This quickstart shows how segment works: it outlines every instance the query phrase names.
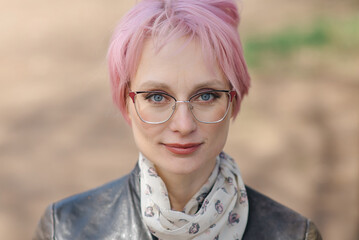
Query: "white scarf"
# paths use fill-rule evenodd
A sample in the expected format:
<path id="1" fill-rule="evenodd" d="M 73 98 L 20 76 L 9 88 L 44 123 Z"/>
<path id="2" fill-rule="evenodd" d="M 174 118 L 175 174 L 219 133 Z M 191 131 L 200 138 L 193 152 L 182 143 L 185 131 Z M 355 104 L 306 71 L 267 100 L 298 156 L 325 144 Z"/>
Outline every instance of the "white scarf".
<path id="1" fill-rule="evenodd" d="M 248 214 L 248 200 L 244 184 L 240 174 L 239 168 L 232 158 L 222 152 L 217 157 L 216 165 L 208 180 L 198 192 L 189 201 L 182 212 L 171 210 L 170 202 L 165 184 L 157 174 L 154 165 L 140 153 L 139 161 L 141 186 L 141 206 L 142 218 L 152 234 L 162 240 L 189 239 L 224 240 L 241 239 L 243 235 L 247 222 Z"/>

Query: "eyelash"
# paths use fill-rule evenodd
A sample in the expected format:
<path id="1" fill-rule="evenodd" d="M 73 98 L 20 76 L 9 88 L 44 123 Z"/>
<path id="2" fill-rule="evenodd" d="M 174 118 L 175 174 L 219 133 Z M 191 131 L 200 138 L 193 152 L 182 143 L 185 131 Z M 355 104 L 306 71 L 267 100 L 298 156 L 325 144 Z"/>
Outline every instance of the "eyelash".
<path id="1" fill-rule="evenodd" d="M 164 92 L 152 92 L 152 91 L 148 93 L 145 97 L 146 100 L 156 95 L 160 95 L 164 97 L 168 97 L 166 93 Z"/>
<path id="2" fill-rule="evenodd" d="M 215 100 L 220 98 L 220 94 L 219 94 L 215 92 L 205 92 L 201 93 L 197 93 L 199 94 L 195 95 L 194 100 L 197 99 L 199 99 L 199 101 L 203 101 L 203 103 L 205 102 L 207 103 L 215 101 Z M 199 98 L 202 98 L 204 94 L 210 94 L 210 99 L 206 100 L 202 100 Z"/>

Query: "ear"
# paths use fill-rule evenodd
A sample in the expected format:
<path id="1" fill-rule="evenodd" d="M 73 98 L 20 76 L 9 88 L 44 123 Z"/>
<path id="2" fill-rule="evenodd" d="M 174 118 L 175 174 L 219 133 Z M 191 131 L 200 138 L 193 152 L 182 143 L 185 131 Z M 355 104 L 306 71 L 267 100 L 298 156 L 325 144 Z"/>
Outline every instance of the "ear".
<path id="1" fill-rule="evenodd" d="M 127 82 L 127 86 L 124 90 L 124 93 L 125 105 L 122 112 L 125 119 L 128 124 L 132 127 L 132 120 L 130 106 L 131 102 L 131 98 L 128 97 L 128 93 L 130 88 L 128 83 Z"/>
<path id="2" fill-rule="evenodd" d="M 237 105 L 237 102 L 238 92 L 232 101 L 231 104 L 231 117 L 235 116 L 234 115 L 235 110 Z"/>
<path id="3" fill-rule="evenodd" d="M 232 108 L 231 111 L 231 116 L 233 120 L 236 118 L 239 112 L 238 111 L 236 116 L 235 113 L 238 106 L 238 104 L 241 104 L 241 98 L 240 93 L 236 92 L 238 93 L 236 95 L 232 101 L 231 108 Z"/>
<path id="4" fill-rule="evenodd" d="M 130 111 L 130 104 L 131 104 L 129 100 L 128 101 L 128 97 L 126 101 L 126 102 L 124 117 L 127 123 L 132 127 L 132 119 Z"/>
<path id="5" fill-rule="evenodd" d="M 127 122 L 130 126 L 131 128 L 132 126 L 132 120 L 126 120 Z"/>

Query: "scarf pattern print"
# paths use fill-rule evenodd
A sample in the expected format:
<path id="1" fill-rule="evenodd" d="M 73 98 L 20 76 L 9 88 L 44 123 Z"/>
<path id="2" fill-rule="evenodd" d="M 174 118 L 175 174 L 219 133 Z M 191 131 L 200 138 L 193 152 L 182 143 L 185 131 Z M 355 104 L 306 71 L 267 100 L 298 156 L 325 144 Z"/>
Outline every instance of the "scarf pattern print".
<path id="1" fill-rule="evenodd" d="M 205 239 L 224 240 L 241 239 L 243 235 L 247 222 L 248 214 L 248 201 L 245 187 L 238 167 L 232 158 L 222 151 L 217 158 L 216 165 L 211 175 L 208 180 L 202 187 L 190 200 L 185 206 L 182 212 L 171 210 L 170 202 L 165 184 L 157 174 L 154 165 L 140 153 L 139 162 L 140 169 L 141 203 L 141 211 L 143 220 L 153 235 L 161 240 L 192 239 L 198 240 Z"/>

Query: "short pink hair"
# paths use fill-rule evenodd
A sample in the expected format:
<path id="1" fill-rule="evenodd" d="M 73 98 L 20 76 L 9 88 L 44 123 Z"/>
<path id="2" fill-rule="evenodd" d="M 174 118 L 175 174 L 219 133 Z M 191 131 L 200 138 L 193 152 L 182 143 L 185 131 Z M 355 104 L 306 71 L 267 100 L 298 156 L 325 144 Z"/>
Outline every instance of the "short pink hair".
<path id="1" fill-rule="evenodd" d="M 236 104 L 232 116 L 235 118 L 239 111 L 241 101 L 248 92 L 250 84 L 250 78 L 244 58 L 242 45 L 238 33 L 238 27 L 240 19 L 236 3 L 232 0 L 144 0 L 140 2 L 125 15 L 117 27 L 111 40 L 108 52 L 108 62 L 112 91 L 113 100 L 127 121 L 129 121 L 127 111 L 126 102 L 130 80 L 135 76 L 145 40 L 152 36 L 157 42 L 158 50 L 167 43 L 175 38 L 185 37 L 196 38 L 200 42 L 202 49 L 207 61 L 218 63 L 225 76 L 237 92 Z"/>

